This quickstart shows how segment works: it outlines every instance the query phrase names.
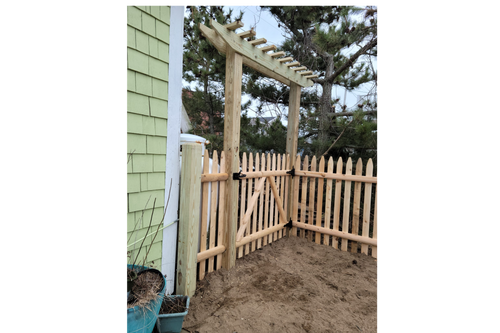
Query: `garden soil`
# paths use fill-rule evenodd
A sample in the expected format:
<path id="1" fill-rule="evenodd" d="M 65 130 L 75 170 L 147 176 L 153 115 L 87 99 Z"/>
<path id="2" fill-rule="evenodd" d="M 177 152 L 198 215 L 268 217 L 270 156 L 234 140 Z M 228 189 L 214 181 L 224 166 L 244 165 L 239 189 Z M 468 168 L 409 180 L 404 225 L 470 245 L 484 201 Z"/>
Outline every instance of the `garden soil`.
<path id="1" fill-rule="evenodd" d="M 207 274 L 204 280 L 198 281 L 196 293 L 191 299 L 189 310 L 184 322 L 183 331 L 204 333 L 216 332 L 220 333 L 271 332 L 377 332 L 377 262 L 373 257 L 362 254 L 355 254 L 338 250 L 326 245 L 320 245 L 299 237 L 291 237 L 278 240 L 236 261 L 236 266 L 230 271 L 223 269 Z"/>

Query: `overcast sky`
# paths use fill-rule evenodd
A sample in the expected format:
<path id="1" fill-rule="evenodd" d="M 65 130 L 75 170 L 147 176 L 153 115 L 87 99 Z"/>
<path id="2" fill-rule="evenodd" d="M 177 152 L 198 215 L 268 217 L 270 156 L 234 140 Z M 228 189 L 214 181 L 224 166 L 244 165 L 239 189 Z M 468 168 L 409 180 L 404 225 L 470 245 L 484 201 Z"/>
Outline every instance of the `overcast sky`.
<path id="1" fill-rule="evenodd" d="M 255 27 L 256 34 L 256 38 L 264 38 L 268 41 L 265 45 L 280 45 L 286 38 L 284 31 L 278 27 L 278 23 L 270 13 L 266 10 L 261 10 L 259 6 L 225 6 L 224 8 L 226 12 L 231 8 L 233 9 L 233 16 L 239 15 L 239 11 L 245 12 L 244 13 L 242 21 L 244 23 L 244 27 L 236 30 L 236 33 L 248 30 L 251 27 Z M 358 104 L 359 97 L 357 96 L 365 94 L 373 87 L 372 83 L 361 86 L 352 92 L 347 92 L 341 87 L 333 87 L 332 98 L 340 98 L 340 102 L 343 102 L 345 96 L 348 109 Z M 354 45 L 346 51 L 346 55 L 356 51 L 356 46 Z M 277 114 L 271 110 L 270 110 L 263 115 L 266 116 L 274 116 Z M 250 98 L 244 95 L 242 97 L 242 103 L 247 102 Z M 250 111 L 248 113 L 250 117 L 256 116 L 254 112 Z M 282 119 L 284 124 L 286 124 L 286 119 Z M 376 60 L 375 59 L 374 66 L 376 70 Z M 188 83 L 184 81 L 184 85 L 188 85 Z M 194 84 L 190 86 L 194 88 Z M 285 108 L 285 114 L 287 113 Z"/>

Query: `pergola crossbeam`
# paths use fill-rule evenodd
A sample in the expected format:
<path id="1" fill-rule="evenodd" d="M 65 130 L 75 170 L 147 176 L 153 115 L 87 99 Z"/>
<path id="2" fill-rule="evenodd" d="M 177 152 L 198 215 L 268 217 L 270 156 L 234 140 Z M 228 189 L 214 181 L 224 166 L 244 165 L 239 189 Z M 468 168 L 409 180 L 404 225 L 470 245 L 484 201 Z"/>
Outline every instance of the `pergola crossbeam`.
<path id="1" fill-rule="evenodd" d="M 276 52 L 268 54 L 270 56 L 274 58 L 275 57 L 281 56 L 285 55 L 285 52 L 281 51 L 277 52 Z"/>
<path id="2" fill-rule="evenodd" d="M 233 31 L 244 26 L 244 24 L 240 21 L 236 21 L 231 23 L 223 26 L 225 27 L 225 28 L 229 30 Z"/>
<path id="3" fill-rule="evenodd" d="M 253 29 L 251 30 L 250 30 L 236 34 L 241 38 L 244 38 L 254 36 L 256 35 L 256 33 Z"/>
<path id="4" fill-rule="evenodd" d="M 213 29 L 208 28 L 200 23 L 200 28 L 204 36 L 208 38 L 220 52 L 226 54 L 228 46 L 243 56 L 243 64 L 248 66 L 257 70 L 263 74 L 288 85 L 293 82 L 303 87 L 308 87 L 314 84 L 311 80 L 307 79 L 286 66 L 281 66 L 281 62 L 267 54 L 265 50 L 271 50 L 273 46 L 266 46 L 262 48 L 258 48 L 254 45 L 243 39 L 239 36 L 214 20 L 210 20 L 210 24 Z M 214 32 L 220 38 L 215 38 L 214 34 L 209 33 L 209 30 Z"/>
<path id="5" fill-rule="evenodd" d="M 250 43 L 248 44 L 254 45 L 258 45 L 266 43 L 268 41 L 264 38 L 258 38 L 260 39 L 256 39 L 248 42 Z"/>

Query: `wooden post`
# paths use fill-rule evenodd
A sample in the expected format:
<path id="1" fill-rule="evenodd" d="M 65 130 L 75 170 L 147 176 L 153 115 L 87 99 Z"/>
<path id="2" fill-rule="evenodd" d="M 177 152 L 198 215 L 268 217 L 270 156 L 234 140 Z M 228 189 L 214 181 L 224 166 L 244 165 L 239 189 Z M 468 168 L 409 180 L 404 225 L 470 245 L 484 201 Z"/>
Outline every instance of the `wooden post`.
<path id="1" fill-rule="evenodd" d="M 179 224 L 179 233 L 177 245 L 177 268 L 176 291 L 177 295 L 184 295 L 193 296 L 196 288 L 196 276 L 198 240 L 200 217 L 201 166 L 201 145 L 196 143 L 187 143 L 182 146 L 182 159 L 181 178 L 180 201 Z"/>
<path id="2" fill-rule="evenodd" d="M 224 245 L 227 250 L 223 253 L 222 264 L 225 269 L 229 269 L 235 266 L 236 256 L 236 241 L 238 202 L 239 195 L 238 190 L 238 180 L 232 180 L 232 173 L 239 173 L 239 153 L 240 131 L 241 95 L 242 69 L 242 56 L 234 51 L 232 48 L 228 47 L 226 51 L 226 71 L 225 94 L 224 135 L 224 141 L 223 145 L 226 156 L 226 171 L 229 176 L 226 182 L 225 204 L 226 202 L 224 237 Z"/>
<path id="3" fill-rule="evenodd" d="M 290 90 L 288 119 L 287 130 L 286 153 L 289 157 L 291 161 L 290 166 L 294 165 L 297 153 L 298 133 L 300 109 L 300 104 L 301 86 L 291 81 L 290 86 Z M 292 214 L 292 203 L 295 184 L 291 179 L 287 181 L 289 185 L 287 199 L 287 212 L 286 220 L 288 221 Z"/>

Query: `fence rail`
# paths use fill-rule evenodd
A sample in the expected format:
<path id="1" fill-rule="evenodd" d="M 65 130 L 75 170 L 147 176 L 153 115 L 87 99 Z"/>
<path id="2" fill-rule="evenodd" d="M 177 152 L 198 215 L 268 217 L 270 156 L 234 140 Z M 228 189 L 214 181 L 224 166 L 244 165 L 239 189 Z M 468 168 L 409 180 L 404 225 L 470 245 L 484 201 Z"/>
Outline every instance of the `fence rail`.
<path id="1" fill-rule="evenodd" d="M 351 158 L 344 164 L 340 157 L 335 164 L 331 157 L 327 162 L 322 156 L 319 160 L 314 156 L 296 157 L 292 168 L 289 156 L 278 154 L 250 154 L 242 153 L 240 160 L 240 171 L 238 215 L 236 242 L 236 257 L 240 258 L 283 237 L 283 230 L 287 221 L 287 197 L 288 189 L 293 181 L 293 192 L 289 219 L 292 221 L 291 235 L 305 238 L 318 244 L 324 244 L 344 251 L 359 252 L 377 257 L 377 219 L 376 198 L 377 178 L 373 174 L 373 163 L 371 159 L 366 163 L 366 170 L 363 175 L 363 162 L 359 158 L 354 169 Z M 197 255 L 198 269 L 197 279 L 202 280 L 206 273 L 221 269 L 221 254 L 228 248 L 223 242 L 224 217 L 225 205 L 224 198 L 225 182 L 233 176 L 225 172 L 225 156 L 223 151 L 219 160 L 217 151 L 212 152 L 212 168 L 209 167 L 209 152 L 205 151 L 202 175 L 201 176 L 202 196 L 201 202 L 200 249 Z"/>

